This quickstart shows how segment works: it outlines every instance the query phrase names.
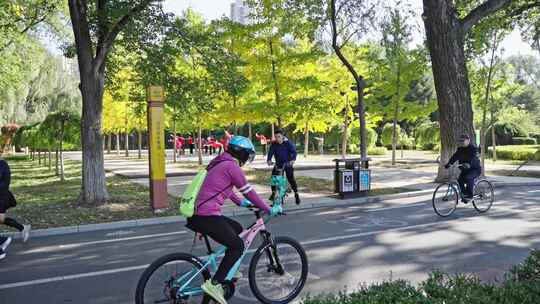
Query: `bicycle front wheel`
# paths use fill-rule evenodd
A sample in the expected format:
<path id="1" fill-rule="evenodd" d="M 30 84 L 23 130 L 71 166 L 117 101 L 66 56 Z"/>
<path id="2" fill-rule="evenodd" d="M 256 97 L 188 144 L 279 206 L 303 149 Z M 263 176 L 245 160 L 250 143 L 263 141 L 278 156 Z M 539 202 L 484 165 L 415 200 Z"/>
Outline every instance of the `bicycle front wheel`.
<path id="1" fill-rule="evenodd" d="M 480 213 L 487 212 L 491 207 L 493 203 L 494 199 L 494 190 L 492 185 L 489 181 L 485 180 L 481 180 L 476 183 L 474 188 L 473 205 L 476 210 Z"/>
<path id="2" fill-rule="evenodd" d="M 200 271 L 203 265 L 199 259 L 189 254 L 177 253 L 173 253 L 160 258 L 151 264 L 143 273 L 138 283 L 135 296 L 136 300 L 136 304 L 164 303 L 179 304 L 201 304 L 204 295 L 200 287 L 206 280 L 210 279 L 210 273 L 206 270 Z"/>
<path id="3" fill-rule="evenodd" d="M 308 273 L 308 262 L 306 254 L 301 245 L 293 239 L 286 237 L 275 237 L 274 244 L 266 243 L 259 247 L 255 253 L 251 261 L 249 271 L 249 281 L 252 292 L 259 301 L 265 304 L 285 304 L 290 302 L 300 294 L 306 282 Z"/>
<path id="4" fill-rule="evenodd" d="M 458 191 L 454 185 L 447 183 L 443 183 L 438 186 L 434 192 L 432 200 L 432 205 L 434 210 L 436 214 L 442 217 L 447 217 L 451 215 L 456 209 L 458 203 L 459 197 Z"/>

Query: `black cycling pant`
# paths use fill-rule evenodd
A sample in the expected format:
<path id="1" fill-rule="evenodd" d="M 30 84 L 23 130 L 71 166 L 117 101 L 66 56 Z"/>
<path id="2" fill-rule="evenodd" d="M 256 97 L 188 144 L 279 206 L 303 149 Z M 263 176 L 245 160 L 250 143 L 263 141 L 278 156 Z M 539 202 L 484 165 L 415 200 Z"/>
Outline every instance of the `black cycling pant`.
<path id="1" fill-rule="evenodd" d="M 468 197 L 472 197 L 473 195 L 474 184 L 476 180 L 481 174 L 482 173 L 476 170 L 471 170 L 473 171 L 462 172 L 458 178 L 458 182 L 464 195 Z"/>
<path id="2" fill-rule="evenodd" d="M 244 250 L 244 241 L 238 236 L 243 230 L 241 224 L 231 219 L 224 216 L 201 216 L 195 215 L 187 220 L 187 227 L 197 232 L 208 236 L 218 243 L 227 247 L 225 254 L 219 267 L 213 278 L 215 282 L 223 283 L 227 275 L 230 270 L 242 255 Z"/>
<path id="3" fill-rule="evenodd" d="M 294 168 L 291 166 L 285 166 L 284 168 L 286 176 L 287 179 L 290 185 L 292 190 L 296 193 L 298 192 L 298 188 L 297 183 L 295 179 L 294 172 Z M 272 172 L 272 175 L 278 175 L 280 174 L 279 170 L 277 166 L 275 166 Z M 272 192 L 276 192 L 276 186 L 272 186 Z"/>

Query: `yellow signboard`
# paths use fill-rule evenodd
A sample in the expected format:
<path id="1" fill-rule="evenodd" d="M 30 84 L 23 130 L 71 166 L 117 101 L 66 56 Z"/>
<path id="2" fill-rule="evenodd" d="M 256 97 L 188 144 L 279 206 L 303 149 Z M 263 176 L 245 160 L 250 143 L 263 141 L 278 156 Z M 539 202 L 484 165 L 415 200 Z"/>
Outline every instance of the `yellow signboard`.
<path id="1" fill-rule="evenodd" d="M 163 87 L 159 86 L 150 86 L 147 93 L 148 95 L 148 99 L 149 101 L 158 102 L 164 102 L 164 92 Z"/>
<path id="2" fill-rule="evenodd" d="M 163 107 L 150 107 L 150 120 L 151 124 L 150 129 L 150 145 L 151 153 L 150 151 L 152 165 L 151 172 L 151 179 L 165 179 L 165 159 L 164 126 L 164 122 Z"/>
<path id="3" fill-rule="evenodd" d="M 168 207 L 168 201 L 165 158 L 165 139 L 164 130 L 165 126 L 164 117 L 164 95 L 163 88 L 159 86 L 150 86 L 147 91 L 148 105 L 149 150 L 150 192 L 152 207 L 156 212 Z"/>

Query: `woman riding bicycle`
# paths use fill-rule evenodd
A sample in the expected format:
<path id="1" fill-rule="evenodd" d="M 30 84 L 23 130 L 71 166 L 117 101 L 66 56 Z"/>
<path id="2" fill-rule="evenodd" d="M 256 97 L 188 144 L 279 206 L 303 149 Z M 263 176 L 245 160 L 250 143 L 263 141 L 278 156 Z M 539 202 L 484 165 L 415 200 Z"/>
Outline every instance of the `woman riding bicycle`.
<path id="1" fill-rule="evenodd" d="M 221 304 L 226 304 L 222 284 L 230 270 L 241 256 L 244 250 L 244 242 L 238 235 L 244 230 L 240 223 L 222 215 L 222 207 L 225 200 L 229 199 L 239 206 L 245 207 L 254 206 L 271 215 L 278 215 L 281 211 L 281 206 L 276 205 L 271 208 L 264 202 L 247 181 L 244 173 L 240 167 L 252 161 L 255 156 L 255 148 L 249 139 L 241 136 L 234 136 L 230 141 L 226 152 L 218 156 L 209 163 L 207 170 L 208 172 L 197 197 L 195 214 L 187 222 L 187 227 L 195 232 L 207 235 L 215 241 L 227 247 L 224 257 L 212 280 L 206 281 L 201 287 L 205 293 Z M 239 198 L 233 191 L 233 186 L 244 195 L 244 199 Z"/>

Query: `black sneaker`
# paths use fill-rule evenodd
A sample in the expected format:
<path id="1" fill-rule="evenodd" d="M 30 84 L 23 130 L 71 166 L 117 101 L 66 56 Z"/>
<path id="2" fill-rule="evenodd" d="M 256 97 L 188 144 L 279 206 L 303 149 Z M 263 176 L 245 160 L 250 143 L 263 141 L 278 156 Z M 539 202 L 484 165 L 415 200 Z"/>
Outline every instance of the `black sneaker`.
<path id="1" fill-rule="evenodd" d="M 11 237 L 7 237 L 1 245 L 0 243 L 0 249 L 3 251 L 5 251 L 10 244 L 12 240 L 12 238 Z"/>
<path id="2" fill-rule="evenodd" d="M 269 201 L 272 201 L 273 202 L 275 198 L 275 194 L 273 191 L 270 197 L 269 196 Z"/>
<path id="3" fill-rule="evenodd" d="M 298 205 L 300 205 L 301 201 L 298 193 L 295 193 L 295 203 Z"/>
<path id="4" fill-rule="evenodd" d="M 463 202 L 461 203 L 468 204 L 469 200 L 468 198 L 464 198 L 460 201 Z"/>

